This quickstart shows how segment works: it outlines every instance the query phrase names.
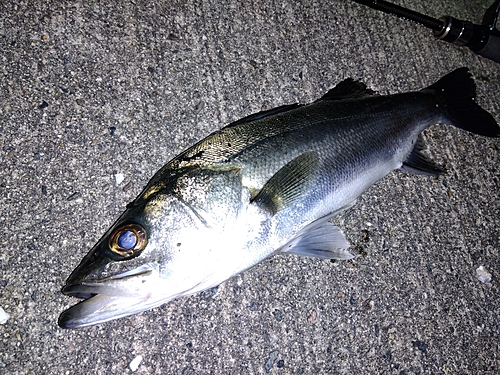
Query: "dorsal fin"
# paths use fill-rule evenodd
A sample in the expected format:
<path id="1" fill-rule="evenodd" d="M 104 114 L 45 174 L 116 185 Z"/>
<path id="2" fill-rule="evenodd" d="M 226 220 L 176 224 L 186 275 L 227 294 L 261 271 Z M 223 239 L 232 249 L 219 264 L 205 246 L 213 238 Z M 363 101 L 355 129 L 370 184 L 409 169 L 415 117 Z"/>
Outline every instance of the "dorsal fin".
<path id="1" fill-rule="evenodd" d="M 360 98 L 370 96 L 378 95 L 376 92 L 370 89 L 362 82 L 353 80 L 351 77 L 342 81 L 333 88 L 328 91 L 320 100 L 343 100 L 347 99 Z"/>
<path id="2" fill-rule="evenodd" d="M 280 106 L 272 109 L 263 111 L 249 115 L 230 124 L 224 128 L 232 127 L 244 123 L 250 122 L 261 119 L 266 117 L 285 112 L 298 108 L 303 105 L 296 103 L 295 104 L 285 105 Z"/>

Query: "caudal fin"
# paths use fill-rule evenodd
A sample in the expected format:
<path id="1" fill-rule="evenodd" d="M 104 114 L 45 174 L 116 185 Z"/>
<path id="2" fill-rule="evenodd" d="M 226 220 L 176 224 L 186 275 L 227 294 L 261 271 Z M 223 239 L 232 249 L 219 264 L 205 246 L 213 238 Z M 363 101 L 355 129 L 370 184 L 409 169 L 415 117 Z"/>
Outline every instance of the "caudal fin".
<path id="1" fill-rule="evenodd" d="M 500 137 L 500 127 L 495 120 L 493 116 L 479 106 L 474 100 L 476 93 L 476 86 L 468 68 L 459 68 L 445 76 L 425 90 L 433 90 L 441 101 L 441 105 L 445 106 L 447 112 L 447 116 L 452 125 L 476 134 L 491 137 Z"/>

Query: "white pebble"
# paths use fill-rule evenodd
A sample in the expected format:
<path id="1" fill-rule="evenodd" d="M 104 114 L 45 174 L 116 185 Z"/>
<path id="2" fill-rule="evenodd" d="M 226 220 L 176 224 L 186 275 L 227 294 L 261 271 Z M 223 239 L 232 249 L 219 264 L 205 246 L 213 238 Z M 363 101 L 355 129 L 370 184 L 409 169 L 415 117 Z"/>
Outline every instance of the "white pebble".
<path id="1" fill-rule="evenodd" d="M 130 362 L 129 367 L 132 372 L 135 372 L 138 368 L 143 359 L 143 357 L 142 355 L 138 355 Z"/>
<path id="2" fill-rule="evenodd" d="M 0 324 L 4 324 L 9 320 L 10 316 L 1 306 L 0 308 Z"/>
<path id="3" fill-rule="evenodd" d="M 481 266 L 476 269 L 476 274 L 479 280 L 483 283 L 485 283 L 491 281 L 492 275 L 483 267 L 485 266 Z"/>
<path id="4" fill-rule="evenodd" d="M 122 173 L 119 173 L 115 174 L 115 177 L 116 185 L 119 185 L 122 181 L 123 183 L 124 177 L 124 175 Z"/>

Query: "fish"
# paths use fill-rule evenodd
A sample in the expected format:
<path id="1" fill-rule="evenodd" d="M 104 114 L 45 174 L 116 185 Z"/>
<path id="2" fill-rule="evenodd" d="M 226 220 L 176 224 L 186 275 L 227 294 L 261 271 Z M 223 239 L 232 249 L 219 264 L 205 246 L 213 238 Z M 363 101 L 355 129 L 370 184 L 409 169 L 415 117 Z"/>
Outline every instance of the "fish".
<path id="1" fill-rule="evenodd" d="M 212 288 L 277 253 L 341 260 L 354 259 L 343 232 L 329 220 L 355 203 L 356 199 L 373 184 L 394 170 L 403 170 L 429 176 L 439 176 L 445 171 L 424 154 L 425 146 L 421 131 L 434 124 L 449 124 L 481 136 L 500 137 L 500 128 L 494 117 L 475 102 L 476 86 L 468 68 L 459 68 L 428 87 L 417 91 L 382 96 L 368 88 L 364 83 L 350 78 L 343 80 L 319 99 L 309 104 L 290 104 L 247 116 L 216 131 L 181 153 L 161 168 L 68 277 L 61 293 L 82 300 L 61 313 L 58 323 L 61 328 L 81 328 L 142 312 L 173 300 Z"/>

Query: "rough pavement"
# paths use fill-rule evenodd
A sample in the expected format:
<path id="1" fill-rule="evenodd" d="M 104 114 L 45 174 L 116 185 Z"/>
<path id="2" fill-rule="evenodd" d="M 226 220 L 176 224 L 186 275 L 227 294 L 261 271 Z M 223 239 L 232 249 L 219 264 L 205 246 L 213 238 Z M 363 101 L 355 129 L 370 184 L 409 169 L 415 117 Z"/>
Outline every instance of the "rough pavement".
<path id="1" fill-rule="evenodd" d="M 338 262 L 278 255 L 206 293 L 179 300 L 144 313 L 82 330 L 62 330 L 56 325 L 59 313 L 77 301 L 59 293 L 67 276 L 160 166 L 187 147 L 227 123 L 254 112 L 283 104 L 313 101 L 344 78 L 355 77 L 383 94 L 422 88 L 456 68 L 467 65 L 478 82 L 478 102 L 500 122 L 500 66 L 465 49 L 435 40 L 427 29 L 348 1 L 157 1 L 22 1 L 0 3 L 0 305 L 11 317 L 0 329 L 0 374 L 129 374 L 129 364 L 138 354 L 143 357 L 134 374 L 500 374 L 500 276 L 500 140 L 484 139 L 447 126 L 434 126 L 425 132 L 429 155 L 448 170 L 441 178 L 431 178 L 395 172 L 383 179 L 361 197 L 355 207 L 334 219 L 360 256 L 352 261 Z M 478 23 L 491 1 L 450 0 L 446 1 L 393 1 L 434 17 L 449 15 Z M 482 265 L 493 275 L 490 282 L 480 283 L 475 270 Z M 117 183 L 116 174 L 123 174 L 123 181 Z"/>

